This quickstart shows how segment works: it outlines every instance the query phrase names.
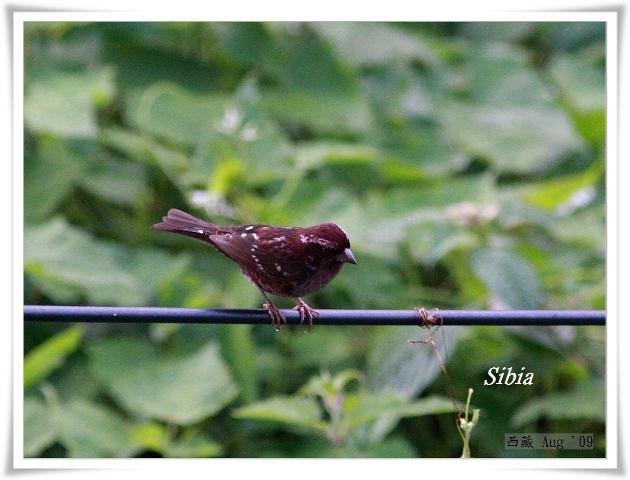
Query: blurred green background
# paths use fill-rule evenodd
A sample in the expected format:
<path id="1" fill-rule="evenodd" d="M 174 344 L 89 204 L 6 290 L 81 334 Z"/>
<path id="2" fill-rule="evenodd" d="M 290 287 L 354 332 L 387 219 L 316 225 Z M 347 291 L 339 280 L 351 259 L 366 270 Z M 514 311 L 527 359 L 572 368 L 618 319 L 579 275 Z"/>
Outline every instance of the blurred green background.
<path id="1" fill-rule="evenodd" d="M 604 74 L 604 23 L 27 23 L 25 34 L 25 304 L 51 304 L 260 308 L 261 298 L 232 263 L 201 242 L 148 229 L 174 206 L 223 224 L 252 222 L 304 226 L 326 221 L 339 222 L 349 234 L 359 265 L 346 267 L 330 285 L 306 300 L 317 308 L 393 309 L 420 306 L 448 309 L 600 309 L 605 307 Z M 313 329 L 199 325 L 57 325 L 25 324 L 25 455 L 51 457 L 206 456 L 255 457 L 454 457 L 461 453 L 446 382 L 430 346 L 407 343 L 426 334 L 418 327 L 317 327 Z M 473 404 L 482 411 L 471 442 L 472 456 L 605 456 L 605 330 L 600 327 L 450 327 L 437 334 L 460 402 L 473 386 Z M 503 439 L 508 432 L 594 432 L 593 451 L 505 451 Z M 482 387 L 486 371 L 496 365 L 536 372 L 533 387 Z"/>

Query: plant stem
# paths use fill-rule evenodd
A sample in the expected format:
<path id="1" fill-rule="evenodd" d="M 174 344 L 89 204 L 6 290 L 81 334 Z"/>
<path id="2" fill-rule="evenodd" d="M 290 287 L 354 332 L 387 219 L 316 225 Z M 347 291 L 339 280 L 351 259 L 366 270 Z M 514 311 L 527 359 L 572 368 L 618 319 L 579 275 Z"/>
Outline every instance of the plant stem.
<path id="1" fill-rule="evenodd" d="M 469 387 L 467 401 L 466 403 L 464 417 L 458 419 L 459 427 L 463 442 L 463 450 L 460 458 L 471 458 L 471 454 L 469 444 L 471 434 L 474 427 L 478 422 L 480 413 L 480 409 L 473 409 L 472 417 L 469 421 L 469 410 L 471 398 L 473 393 L 473 389 Z"/>

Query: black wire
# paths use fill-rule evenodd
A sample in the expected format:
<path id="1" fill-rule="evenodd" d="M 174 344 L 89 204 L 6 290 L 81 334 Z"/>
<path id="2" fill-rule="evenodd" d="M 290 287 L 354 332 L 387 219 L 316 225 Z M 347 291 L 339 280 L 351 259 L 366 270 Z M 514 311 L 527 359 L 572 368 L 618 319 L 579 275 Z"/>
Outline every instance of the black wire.
<path id="1" fill-rule="evenodd" d="M 189 323 L 212 324 L 267 324 L 271 322 L 266 310 L 230 309 L 205 309 L 142 307 L 55 306 L 25 305 L 24 310 L 24 321 L 29 322 L 80 322 L 103 323 Z M 606 313 L 602 310 L 581 310 L 563 311 L 541 310 L 514 310 L 496 311 L 474 310 L 431 310 L 440 325 L 502 325 L 506 326 L 523 325 L 606 325 Z M 423 323 L 416 310 L 343 310 L 321 309 L 313 322 L 317 325 L 419 325 Z M 282 310 L 289 324 L 299 324 L 299 313 L 295 310 Z"/>

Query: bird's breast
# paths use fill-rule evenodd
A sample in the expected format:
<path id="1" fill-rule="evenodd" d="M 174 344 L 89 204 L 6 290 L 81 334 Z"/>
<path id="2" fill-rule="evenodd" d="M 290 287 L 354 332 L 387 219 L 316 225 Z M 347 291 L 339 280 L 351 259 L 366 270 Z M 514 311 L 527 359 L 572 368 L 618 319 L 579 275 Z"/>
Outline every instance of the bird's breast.
<path id="1" fill-rule="evenodd" d="M 261 266 L 257 265 L 253 268 L 242 268 L 243 272 L 252 283 L 267 292 L 286 297 L 299 297 L 313 292 L 323 287 L 335 277 L 343 265 L 336 262 L 330 264 L 317 266 L 306 263 L 299 266 L 277 263 Z"/>

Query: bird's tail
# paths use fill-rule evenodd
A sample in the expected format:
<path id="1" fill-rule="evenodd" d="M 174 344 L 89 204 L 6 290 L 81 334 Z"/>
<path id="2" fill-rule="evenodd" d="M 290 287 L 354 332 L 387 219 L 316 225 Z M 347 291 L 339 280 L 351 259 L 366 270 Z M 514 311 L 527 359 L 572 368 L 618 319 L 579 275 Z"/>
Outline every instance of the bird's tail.
<path id="1" fill-rule="evenodd" d="M 154 224 L 152 228 L 158 230 L 177 233 L 195 238 L 209 242 L 208 236 L 216 233 L 220 229 L 217 225 L 204 221 L 178 209 L 170 209 L 165 217 L 163 217 L 162 222 Z"/>

